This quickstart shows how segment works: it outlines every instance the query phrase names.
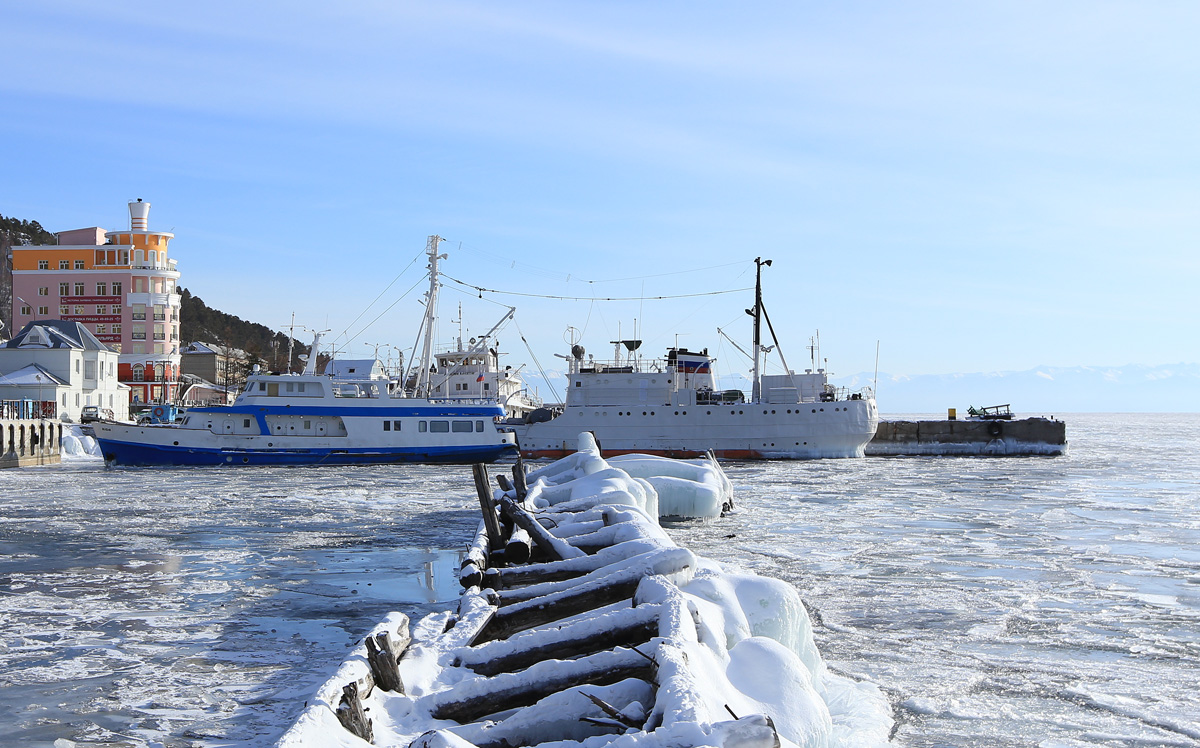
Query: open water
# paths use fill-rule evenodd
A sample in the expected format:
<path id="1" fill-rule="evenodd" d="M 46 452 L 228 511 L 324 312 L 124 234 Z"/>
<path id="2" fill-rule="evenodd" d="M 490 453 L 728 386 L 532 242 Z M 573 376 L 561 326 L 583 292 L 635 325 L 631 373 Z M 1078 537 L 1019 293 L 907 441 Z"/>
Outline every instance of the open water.
<path id="1" fill-rule="evenodd" d="M 908 458 L 729 464 L 739 511 L 718 521 L 682 523 L 667 528 L 678 541 L 703 555 L 788 580 L 799 588 L 813 616 L 819 648 L 833 670 L 879 683 L 892 702 L 897 722 L 893 740 L 900 746 L 1200 746 L 1200 415 L 1068 415 L 1069 455 L 1052 458 Z M 455 570 L 479 516 L 467 467 L 431 467 L 114 470 L 80 459 L 62 467 L 0 471 L 0 744 L 29 746 L 190 746 L 271 745 L 370 625 L 392 609 L 418 617 L 457 597 Z"/>

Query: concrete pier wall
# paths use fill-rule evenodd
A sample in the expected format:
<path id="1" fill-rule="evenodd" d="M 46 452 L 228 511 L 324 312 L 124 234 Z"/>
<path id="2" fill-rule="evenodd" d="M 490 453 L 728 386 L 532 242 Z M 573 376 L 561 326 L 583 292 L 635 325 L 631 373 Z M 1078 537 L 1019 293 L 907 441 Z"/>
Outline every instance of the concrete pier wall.
<path id="1" fill-rule="evenodd" d="M 61 444 L 63 432 L 62 421 L 46 419 L 0 419 L 0 468 L 50 464 L 57 464 L 61 462 Z"/>
<path id="2" fill-rule="evenodd" d="M 874 439 L 865 448 L 866 456 L 971 455 L 1004 456 L 1056 455 L 1065 453 L 1067 447 L 1065 423 L 1056 419 L 1028 418 L 1019 420 L 948 420 L 926 421 L 880 421 Z"/>

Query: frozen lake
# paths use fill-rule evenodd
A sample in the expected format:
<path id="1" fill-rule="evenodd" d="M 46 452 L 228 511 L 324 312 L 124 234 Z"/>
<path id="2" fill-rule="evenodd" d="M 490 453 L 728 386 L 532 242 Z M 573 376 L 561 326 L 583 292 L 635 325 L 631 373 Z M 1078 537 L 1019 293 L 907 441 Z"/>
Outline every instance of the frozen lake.
<path id="1" fill-rule="evenodd" d="M 728 465 L 740 512 L 719 521 L 674 525 L 670 533 L 696 552 L 795 583 L 813 614 L 819 648 L 833 669 L 877 681 L 894 704 L 898 746 L 1200 746 L 1200 518 L 1200 415 L 1074 415 L 1067 417 L 1070 454 L 1056 458 L 907 458 Z M 106 470 L 96 461 L 75 461 L 60 468 L 0 471 L 0 728 L 7 742 L 24 745 L 203 746 L 270 745 L 366 629 L 392 609 L 417 617 L 458 595 L 455 571 L 479 516 L 468 467 L 432 467 Z"/>

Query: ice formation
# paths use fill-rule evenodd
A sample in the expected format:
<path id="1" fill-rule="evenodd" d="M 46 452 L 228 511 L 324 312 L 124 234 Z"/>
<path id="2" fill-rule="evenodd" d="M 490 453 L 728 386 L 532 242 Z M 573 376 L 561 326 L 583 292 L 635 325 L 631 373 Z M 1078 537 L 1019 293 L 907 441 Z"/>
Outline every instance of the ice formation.
<path id="1" fill-rule="evenodd" d="M 278 745 L 283 748 L 302 746 L 471 746 L 538 745 L 599 747 L 740 746 L 824 748 L 885 745 L 892 722 L 887 702 L 875 685 L 852 681 L 828 672 L 814 643 L 810 621 L 796 590 L 786 583 L 722 566 L 675 545 L 658 524 L 657 516 L 714 517 L 730 501 L 731 485 L 715 462 L 682 462 L 643 455 L 603 460 L 590 436 L 583 434 L 576 453 L 527 475 L 527 494 L 520 496 L 521 485 L 491 495 L 518 527 L 531 516 L 528 534 L 543 556 L 529 564 L 473 569 L 488 564 L 488 534 L 482 527 L 464 565 L 464 580 L 483 578 L 485 587 L 471 586 L 462 595 L 457 610 L 431 614 L 409 629 L 407 618 L 397 612 L 381 623 L 319 691 Z M 379 686 L 389 677 L 369 650 L 391 647 L 402 687 L 389 691 Z M 370 744 L 343 725 L 371 733 Z"/>

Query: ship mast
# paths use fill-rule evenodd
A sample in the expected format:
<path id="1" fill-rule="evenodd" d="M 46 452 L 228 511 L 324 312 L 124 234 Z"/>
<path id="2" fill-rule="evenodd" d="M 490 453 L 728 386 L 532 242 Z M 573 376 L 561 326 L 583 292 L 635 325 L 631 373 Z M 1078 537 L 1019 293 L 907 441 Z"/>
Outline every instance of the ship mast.
<path id="1" fill-rule="evenodd" d="M 429 237 L 426 250 L 430 260 L 429 268 L 430 278 L 430 287 L 426 297 L 425 313 L 423 321 L 424 331 L 423 349 L 414 389 L 414 395 L 428 397 L 429 393 L 430 369 L 432 354 L 434 326 L 436 320 L 437 296 L 440 285 L 439 278 L 438 261 L 449 256 L 444 254 L 439 255 L 437 250 L 442 237 L 435 235 Z M 422 385 L 426 387 L 422 396 Z"/>
<path id="2" fill-rule="evenodd" d="M 761 334 L 762 301 L 761 278 L 761 266 L 770 266 L 773 261 L 755 258 L 756 270 L 755 304 L 753 310 L 745 310 L 754 317 L 753 334 L 753 367 L 752 402 L 758 402 L 761 396 L 760 375 Z"/>

